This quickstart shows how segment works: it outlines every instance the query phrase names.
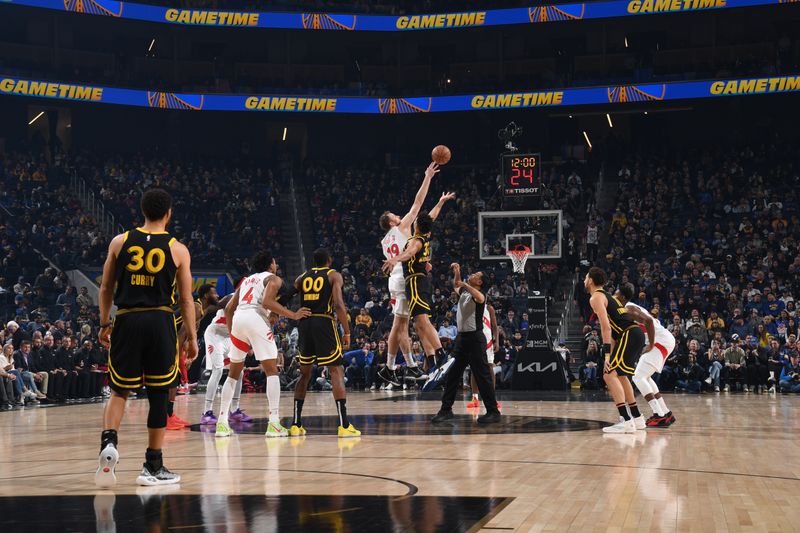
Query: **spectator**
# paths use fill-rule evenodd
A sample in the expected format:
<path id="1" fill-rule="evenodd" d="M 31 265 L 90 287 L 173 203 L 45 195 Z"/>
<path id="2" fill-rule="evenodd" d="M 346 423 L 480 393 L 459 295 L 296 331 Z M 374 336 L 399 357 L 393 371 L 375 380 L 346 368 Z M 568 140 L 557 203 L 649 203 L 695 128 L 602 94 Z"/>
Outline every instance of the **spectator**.
<path id="1" fill-rule="evenodd" d="M 597 380 L 597 375 L 600 362 L 600 355 L 598 345 L 596 341 L 590 341 L 584 357 L 583 380 L 582 386 L 586 388 L 595 389 L 598 387 Z"/>
<path id="2" fill-rule="evenodd" d="M 449 320 L 445 318 L 442 323 L 442 326 L 439 328 L 438 335 L 440 339 L 445 340 L 445 339 L 451 342 L 455 339 L 457 333 L 457 329 L 455 325 L 451 324 Z"/>
<path id="3" fill-rule="evenodd" d="M 709 365 L 708 369 L 709 375 L 705 380 L 708 385 L 713 385 L 715 392 L 720 392 L 720 386 L 721 380 L 724 380 L 723 374 L 726 368 L 724 354 L 718 342 L 712 340 L 712 347 L 709 354 Z"/>
<path id="4" fill-rule="evenodd" d="M 24 386 L 20 370 L 15 369 L 13 364 L 14 358 L 13 359 L 14 350 L 12 344 L 8 343 L 3 346 L 2 356 L 0 354 L 0 368 L 4 373 L 9 375 L 15 390 L 16 405 L 20 406 L 24 405 L 25 401 L 31 401 L 35 400 L 35 396 Z"/>
<path id="5" fill-rule="evenodd" d="M 75 293 L 75 287 L 71 286 L 67 286 L 64 292 L 58 296 L 55 304 L 62 307 L 68 304 L 74 307 L 77 301 Z"/>
<path id="6" fill-rule="evenodd" d="M 780 375 L 780 379 L 779 383 L 781 392 L 786 393 L 796 393 L 800 392 L 800 363 L 798 363 L 798 356 L 794 354 L 790 356 L 789 360 L 785 362 Z"/>
<path id="7" fill-rule="evenodd" d="M 13 353 L 14 366 L 21 374 L 23 383 L 35 396 L 37 400 L 45 399 L 46 395 L 42 393 L 36 383 L 42 381 L 42 374 L 47 380 L 46 373 L 40 373 L 36 371 L 31 353 L 31 341 L 26 339 L 22 341 L 21 345 L 19 350 Z M 46 380 L 42 385 L 46 387 Z"/>
<path id="8" fill-rule="evenodd" d="M 744 350 L 740 346 L 740 340 L 738 335 L 733 333 L 730 345 L 723 353 L 723 357 L 728 370 L 726 382 L 724 386 L 724 391 L 727 392 L 730 390 L 730 382 L 737 382 L 741 383 L 745 376 L 744 369 L 746 363 Z"/>
<path id="9" fill-rule="evenodd" d="M 91 297 L 88 292 L 88 288 L 85 286 L 80 287 L 80 292 L 76 299 L 76 304 L 80 306 L 84 306 L 88 308 L 94 307 L 94 303 Z"/>
<path id="10" fill-rule="evenodd" d="M 365 333 L 363 334 L 367 334 L 371 331 L 373 324 L 373 319 L 369 314 L 367 308 L 361 308 L 360 311 L 355 320 L 356 329 L 360 329 Z"/>

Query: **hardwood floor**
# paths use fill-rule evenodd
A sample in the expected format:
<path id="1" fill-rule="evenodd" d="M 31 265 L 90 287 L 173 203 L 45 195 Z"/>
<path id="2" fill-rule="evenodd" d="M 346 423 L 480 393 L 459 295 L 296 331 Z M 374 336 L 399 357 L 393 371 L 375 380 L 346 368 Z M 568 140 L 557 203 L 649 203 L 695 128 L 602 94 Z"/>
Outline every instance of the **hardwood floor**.
<path id="1" fill-rule="evenodd" d="M 799 464 L 797 396 L 730 394 L 665 396 L 678 421 L 672 428 L 643 430 L 634 435 L 604 435 L 599 428 L 615 419 L 614 407 L 600 396 L 545 393 L 502 394 L 504 423 L 488 430 L 476 425 L 461 401 L 456 403 L 457 420 L 448 426 L 431 428 L 426 419 L 438 410 L 437 395 L 370 392 L 350 394 L 347 411 L 364 435 L 359 439 L 338 439 L 335 435 L 335 409 L 330 393 L 308 393 L 303 412 L 309 435 L 302 439 L 265 439 L 262 434 L 267 401 L 263 394 L 242 395 L 242 406 L 256 421 L 229 439 L 218 439 L 198 426 L 168 433 L 164 451 L 165 465 L 183 476 L 181 484 L 168 490 L 135 486 L 146 446 L 146 401 L 131 400 L 120 434 L 118 484 L 112 491 L 98 491 L 92 482 L 98 453 L 102 404 L 43 407 L 0 413 L 0 444 L 5 451 L 0 467 L 0 514 L 6 531 L 179 529 L 227 530 L 456 531 L 795 531 L 800 530 L 800 481 L 793 467 Z M 200 421 L 202 396 L 178 397 L 176 412 L 187 420 Z M 281 396 L 281 415 L 291 416 L 291 395 Z"/>

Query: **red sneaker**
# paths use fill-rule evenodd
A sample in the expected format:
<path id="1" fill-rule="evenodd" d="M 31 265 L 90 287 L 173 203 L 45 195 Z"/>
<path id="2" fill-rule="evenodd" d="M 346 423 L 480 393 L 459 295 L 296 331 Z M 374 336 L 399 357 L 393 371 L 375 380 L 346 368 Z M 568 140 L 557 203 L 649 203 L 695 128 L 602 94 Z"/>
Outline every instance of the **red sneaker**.
<path id="1" fill-rule="evenodd" d="M 471 408 L 479 408 L 480 406 L 480 401 L 474 398 L 471 401 L 466 404 L 466 408 L 470 409 Z"/>
<path id="2" fill-rule="evenodd" d="M 178 421 L 176 415 L 171 415 L 173 416 L 168 416 L 166 428 L 168 430 L 182 430 L 185 426 L 184 424 Z"/>
<path id="3" fill-rule="evenodd" d="M 499 401 L 497 401 L 497 409 L 500 410 L 502 409 L 502 403 Z"/>
<path id="4" fill-rule="evenodd" d="M 646 426 L 649 427 L 657 427 L 666 419 L 664 418 L 654 414 L 654 415 L 647 419 L 646 422 Z"/>
<path id="5" fill-rule="evenodd" d="M 173 414 L 173 418 L 175 421 L 176 422 L 182 424 L 183 426 L 187 426 L 191 425 L 191 422 L 189 422 L 181 418 L 177 415 Z"/>
<path id="6" fill-rule="evenodd" d="M 178 387 L 177 388 L 177 394 L 182 395 L 188 394 L 189 392 L 189 388 L 186 386 L 182 385 Z"/>

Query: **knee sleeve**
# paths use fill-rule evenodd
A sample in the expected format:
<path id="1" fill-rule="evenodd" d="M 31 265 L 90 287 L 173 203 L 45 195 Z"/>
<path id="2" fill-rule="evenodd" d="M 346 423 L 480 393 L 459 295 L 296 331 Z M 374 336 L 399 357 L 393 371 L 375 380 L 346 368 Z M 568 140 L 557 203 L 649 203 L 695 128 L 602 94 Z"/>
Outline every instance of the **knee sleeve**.
<path id="1" fill-rule="evenodd" d="M 649 394 L 653 394 L 657 391 L 653 391 L 650 385 L 649 380 L 649 376 L 646 376 L 644 372 L 640 372 L 638 368 L 633 377 L 633 381 L 636 386 L 644 397 Z"/>
<path id="2" fill-rule="evenodd" d="M 651 393 L 655 394 L 654 395 L 659 393 L 660 391 L 657 384 L 656 383 L 653 379 L 651 375 L 645 379 L 649 385 L 651 389 Z"/>
<path id="3" fill-rule="evenodd" d="M 147 388 L 147 393 L 149 405 L 149 410 L 147 424 L 148 428 L 156 429 L 165 428 L 167 420 L 167 412 L 168 390 L 156 390 Z"/>

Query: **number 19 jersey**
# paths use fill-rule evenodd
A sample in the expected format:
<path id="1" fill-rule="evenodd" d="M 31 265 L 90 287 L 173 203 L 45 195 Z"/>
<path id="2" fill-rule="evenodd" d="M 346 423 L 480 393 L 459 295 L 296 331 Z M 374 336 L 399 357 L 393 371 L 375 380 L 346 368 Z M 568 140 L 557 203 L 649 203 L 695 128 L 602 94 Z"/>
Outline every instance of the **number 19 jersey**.
<path id="1" fill-rule="evenodd" d="M 402 233 L 398 226 L 393 226 L 387 233 L 381 242 L 383 253 L 386 259 L 391 259 L 401 254 L 409 240 L 409 236 Z M 403 276 L 403 268 L 401 263 L 397 263 L 394 267 L 390 275 L 390 290 L 404 291 Z M 399 287 L 392 287 L 392 285 L 399 283 Z"/>
<path id="2" fill-rule="evenodd" d="M 125 233 L 122 248 L 116 260 L 116 289 L 113 302 L 121 309 L 171 307 L 175 302 L 175 293 L 177 268 L 172 257 L 170 246 L 176 240 L 167 232 L 150 233 L 140 228 Z"/>

